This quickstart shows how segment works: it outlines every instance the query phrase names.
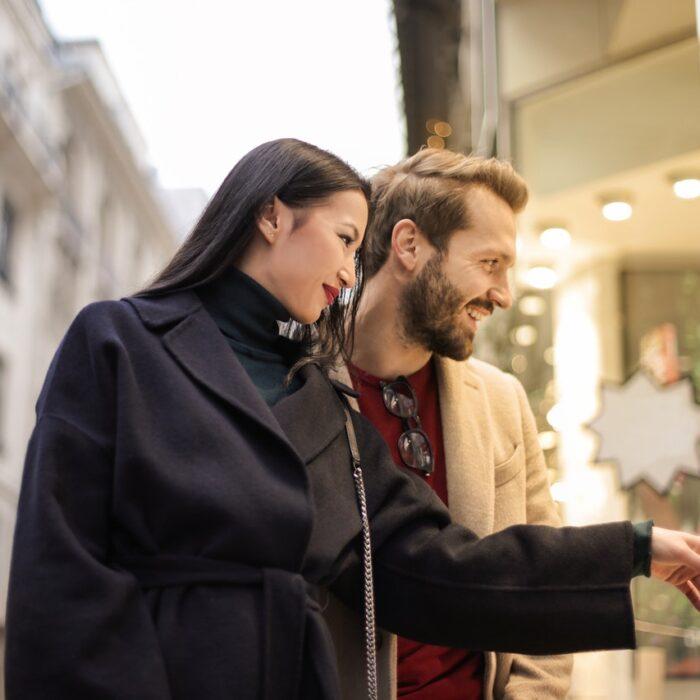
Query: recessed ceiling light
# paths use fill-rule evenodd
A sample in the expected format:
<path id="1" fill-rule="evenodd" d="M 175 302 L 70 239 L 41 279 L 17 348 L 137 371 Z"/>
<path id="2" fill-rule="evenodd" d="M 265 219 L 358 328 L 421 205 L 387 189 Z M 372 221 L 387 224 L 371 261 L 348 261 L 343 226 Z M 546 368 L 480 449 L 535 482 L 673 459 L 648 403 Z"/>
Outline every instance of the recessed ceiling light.
<path id="1" fill-rule="evenodd" d="M 611 221 L 623 221 L 629 219 L 632 215 L 632 206 L 629 202 L 622 200 L 618 200 L 614 201 L 610 201 L 602 205 L 602 213 L 605 218 Z"/>
<path id="2" fill-rule="evenodd" d="M 540 241 L 543 246 L 552 250 L 563 250 L 569 247 L 571 240 L 571 236 L 568 230 L 563 227 L 549 227 L 544 229 L 540 235 Z"/>
<path id="3" fill-rule="evenodd" d="M 692 177 L 686 177 L 688 178 L 676 179 L 673 183 L 673 188 L 675 195 L 679 198 L 688 200 L 700 197 L 700 178 Z"/>

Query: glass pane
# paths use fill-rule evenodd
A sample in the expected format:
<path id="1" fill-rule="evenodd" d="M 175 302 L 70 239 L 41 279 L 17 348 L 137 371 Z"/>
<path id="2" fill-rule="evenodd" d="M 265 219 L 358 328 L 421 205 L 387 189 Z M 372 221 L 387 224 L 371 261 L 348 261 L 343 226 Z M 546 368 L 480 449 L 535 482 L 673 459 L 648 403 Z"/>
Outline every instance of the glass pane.
<path id="1" fill-rule="evenodd" d="M 622 276 L 625 354 L 625 369 L 628 376 L 641 366 L 651 373 L 661 385 L 671 383 L 688 374 L 694 379 L 697 400 L 700 396 L 700 270 L 647 270 L 625 272 Z M 636 615 L 643 629 L 638 635 L 638 644 L 665 647 L 667 654 L 667 675 L 676 678 L 700 677 L 700 627 L 694 609 L 684 597 L 670 591 L 666 585 L 639 576 L 633 583 Z M 667 494 L 661 496 L 643 481 L 630 492 L 630 515 L 633 520 L 653 519 L 658 526 L 700 532 L 700 477 L 680 474 Z"/>

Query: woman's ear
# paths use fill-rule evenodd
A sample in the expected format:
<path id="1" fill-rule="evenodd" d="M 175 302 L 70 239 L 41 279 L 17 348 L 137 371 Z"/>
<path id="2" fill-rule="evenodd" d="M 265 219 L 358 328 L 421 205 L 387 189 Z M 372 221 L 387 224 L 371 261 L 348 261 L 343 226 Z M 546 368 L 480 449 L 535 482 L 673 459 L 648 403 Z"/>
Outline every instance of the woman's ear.
<path id="1" fill-rule="evenodd" d="M 279 226 L 279 214 L 277 210 L 276 203 L 280 201 L 275 197 L 268 202 L 264 204 L 260 211 L 256 220 L 257 228 L 267 242 L 272 244 L 276 238 Z"/>
<path id="2" fill-rule="evenodd" d="M 273 244 L 282 234 L 290 232 L 293 227 L 293 214 L 291 209 L 286 205 L 276 196 L 275 196 L 262 207 L 256 221 L 258 229 L 262 235 L 269 244 Z"/>

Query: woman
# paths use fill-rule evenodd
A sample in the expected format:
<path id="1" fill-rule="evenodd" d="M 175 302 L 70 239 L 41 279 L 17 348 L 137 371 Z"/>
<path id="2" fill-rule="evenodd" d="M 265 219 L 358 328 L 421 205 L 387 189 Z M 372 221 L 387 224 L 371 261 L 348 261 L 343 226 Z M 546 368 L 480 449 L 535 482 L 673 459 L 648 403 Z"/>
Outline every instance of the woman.
<path id="1" fill-rule="evenodd" d="M 337 298 L 356 283 L 355 259 L 368 219 L 368 184 L 331 154 L 296 140 L 280 140 L 257 147 L 233 168 L 187 240 L 151 286 L 135 297 L 90 305 L 77 316 L 56 354 L 37 404 L 37 424 L 29 446 L 18 513 L 8 606 L 6 671 L 9 700 L 17 698 L 269 698 L 339 698 L 333 646 L 321 614 L 323 585 L 354 607 L 371 614 L 371 576 L 362 555 L 369 542 L 362 526 L 365 506 L 370 519 L 377 620 L 385 628 L 429 643 L 534 653 L 634 646 L 629 581 L 635 567 L 644 568 L 649 549 L 628 522 L 566 530 L 519 526 L 481 540 L 450 522 L 447 511 L 420 479 L 395 468 L 381 439 L 362 416 L 354 413 L 348 430 L 342 386 L 333 385 L 324 372 L 343 347 L 345 316 L 354 309 Z M 690 547 L 699 541 L 654 531 L 654 544 L 661 561 L 686 561 L 686 566 L 670 565 L 684 587 L 693 574 Z M 279 336 L 278 324 L 292 318 L 294 340 Z M 352 462 L 350 446 L 356 436 L 364 470 Z M 557 616 L 540 616 L 544 599 Z"/>

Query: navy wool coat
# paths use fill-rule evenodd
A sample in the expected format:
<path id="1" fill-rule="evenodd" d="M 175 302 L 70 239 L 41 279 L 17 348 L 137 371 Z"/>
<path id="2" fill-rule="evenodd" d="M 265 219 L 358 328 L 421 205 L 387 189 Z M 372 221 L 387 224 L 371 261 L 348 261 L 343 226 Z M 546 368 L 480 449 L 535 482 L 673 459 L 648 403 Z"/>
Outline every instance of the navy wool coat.
<path id="1" fill-rule="evenodd" d="M 7 699 L 253 700 L 337 699 L 339 694 L 333 642 L 321 614 L 327 588 L 356 610 L 362 607 L 360 524 L 340 393 L 315 364 L 303 369 L 304 386 L 269 409 L 194 292 L 184 291 L 157 298 L 133 298 L 89 305 L 77 316 L 55 355 L 37 404 L 37 423 L 29 445 L 18 511 L 8 603 L 6 675 Z M 352 413 L 362 456 L 372 533 L 378 625 L 403 635 L 434 644 L 536 654 L 634 646 L 630 585 L 633 531 L 629 523 L 558 529 L 518 526 L 480 540 L 472 533 L 451 523 L 447 510 L 421 479 L 395 467 L 381 437 L 362 416 Z"/>

